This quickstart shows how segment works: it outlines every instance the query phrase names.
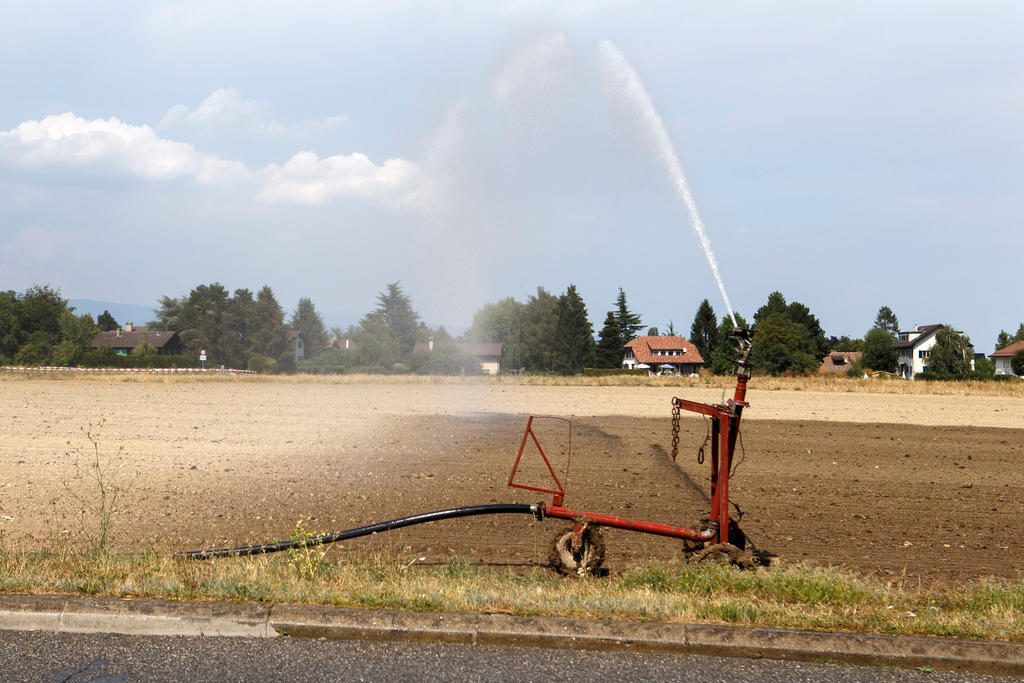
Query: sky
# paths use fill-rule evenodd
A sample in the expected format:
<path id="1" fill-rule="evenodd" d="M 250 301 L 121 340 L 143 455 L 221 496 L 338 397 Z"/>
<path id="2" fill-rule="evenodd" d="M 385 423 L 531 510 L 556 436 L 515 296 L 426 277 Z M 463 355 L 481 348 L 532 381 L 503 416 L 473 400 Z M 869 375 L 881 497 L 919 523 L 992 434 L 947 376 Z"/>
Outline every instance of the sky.
<path id="1" fill-rule="evenodd" d="M 621 288 L 646 325 L 686 332 L 705 297 L 722 317 L 727 309 L 669 159 L 677 158 L 733 306 L 748 319 L 775 289 L 810 308 L 829 335 L 863 337 L 881 306 L 890 306 L 904 328 L 942 322 L 966 331 L 979 351 L 992 352 L 997 334 L 1024 322 L 1019 266 L 1024 249 L 1024 5 L 1018 2 L 649 2 L 510 0 L 506 2 L 15 2 L 0 0 L 0 290 L 51 284 L 69 298 L 154 306 L 161 296 L 185 296 L 197 284 L 219 282 L 229 289 L 272 287 L 288 313 L 309 296 L 331 326 L 355 324 L 389 282 L 399 281 L 426 323 L 460 332 L 482 305 L 510 296 L 525 301 L 540 286 L 557 295 L 575 283 L 598 330 Z"/>

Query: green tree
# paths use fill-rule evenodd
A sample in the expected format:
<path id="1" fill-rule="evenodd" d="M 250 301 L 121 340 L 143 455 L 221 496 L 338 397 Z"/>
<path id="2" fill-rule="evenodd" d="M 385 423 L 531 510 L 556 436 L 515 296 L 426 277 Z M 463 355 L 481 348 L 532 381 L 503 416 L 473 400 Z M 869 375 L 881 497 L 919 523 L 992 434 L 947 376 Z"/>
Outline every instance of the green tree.
<path id="1" fill-rule="evenodd" d="M 316 350 L 325 347 L 328 341 L 328 335 L 321 315 L 317 312 L 313 303 L 310 298 L 300 298 L 297 307 L 292 316 L 290 326 L 299 332 L 308 345 L 310 354 Z"/>
<path id="2" fill-rule="evenodd" d="M 418 315 L 412 308 L 411 300 L 403 291 L 397 281 L 386 285 L 386 290 L 378 295 L 377 299 L 378 303 L 376 310 L 363 319 L 374 317 L 385 325 L 390 335 L 398 345 L 398 349 L 403 356 L 411 354 L 415 341 L 415 337 L 418 324 Z"/>
<path id="3" fill-rule="evenodd" d="M 982 357 L 975 360 L 975 367 L 971 377 L 983 380 L 992 378 L 995 374 L 995 364 L 987 358 Z"/>
<path id="4" fill-rule="evenodd" d="M 947 325 L 943 325 L 935 332 L 935 344 L 930 350 L 928 358 L 928 369 L 938 374 L 958 378 L 965 378 L 971 371 L 971 361 L 973 357 L 973 348 L 968 337 L 957 332 Z"/>
<path id="5" fill-rule="evenodd" d="M 501 367 L 511 369 L 519 369 L 525 366 L 525 306 L 510 296 L 497 302 L 484 305 L 474 316 L 472 325 L 465 336 L 469 341 L 490 343 L 497 342 L 503 345 Z"/>
<path id="6" fill-rule="evenodd" d="M 813 315 L 805 305 L 794 301 L 786 308 L 786 316 L 804 330 L 806 337 L 806 342 L 801 350 L 812 355 L 819 363 L 830 350 L 830 343 L 823 330 L 817 317 Z"/>
<path id="7" fill-rule="evenodd" d="M 1024 349 L 1023 349 L 1016 352 L 1011 358 L 1011 369 L 1015 375 L 1024 376 Z"/>
<path id="8" fill-rule="evenodd" d="M 524 321 L 526 348 L 526 368 L 533 370 L 555 370 L 558 364 L 558 323 L 559 319 L 558 298 L 549 293 L 542 287 L 538 287 L 536 294 L 531 296 L 526 303 Z"/>
<path id="9" fill-rule="evenodd" d="M 856 352 L 863 351 L 865 341 L 861 339 L 852 339 L 844 335 L 838 338 L 834 337 L 829 337 L 830 349 L 833 351 Z"/>
<path id="10" fill-rule="evenodd" d="M 104 310 L 104 312 L 97 318 L 96 323 L 98 327 L 101 331 L 109 331 L 119 329 L 119 324 L 109 311 L 110 310 Z"/>
<path id="11" fill-rule="evenodd" d="M 180 322 L 188 300 L 187 297 L 178 298 L 174 298 L 166 296 L 161 296 L 156 314 L 156 319 L 147 323 L 147 327 L 156 330 L 174 331 L 179 333 L 183 341 L 186 339 L 182 335 L 185 328 Z"/>
<path id="12" fill-rule="evenodd" d="M 893 346 L 894 340 L 887 328 L 874 327 L 865 334 L 863 353 L 861 357 L 861 365 L 866 368 L 888 372 L 895 372 L 898 364 L 898 355 L 896 350 Z"/>
<path id="13" fill-rule="evenodd" d="M 255 300 L 250 290 L 245 288 L 236 289 L 228 301 L 222 329 L 219 337 L 223 350 L 223 357 L 220 362 L 229 367 L 238 368 L 247 368 L 249 358 L 252 352 L 251 345 L 251 340 L 255 324 Z"/>
<path id="14" fill-rule="evenodd" d="M 599 368 L 616 368 L 621 367 L 623 356 L 623 348 L 624 344 L 619 335 L 619 327 L 614 312 L 608 311 L 596 345 L 595 354 L 595 366 Z"/>
<path id="15" fill-rule="evenodd" d="M 258 353 L 276 361 L 273 370 L 277 370 L 277 361 L 290 351 L 288 344 L 287 329 L 284 323 L 284 311 L 269 285 L 264 285 L 257 294 L 252 311 L 253 318 L 249 338 L 248 350 L 249 354 Z"/>
<path id="16" fill-rule="evenodd" d="M 21 342 L 21 328 L 18 316 L 18 297 L 14 291 L 0 291 L 0 361 L 9 362 L 17 352 Z"/>
<path id="17" fill-rule="evenodd" d="M 818 320 L 805 305 L 795 301 L 788 304 L 781 292 L 775 291 L 769 295 L 767 303 L 760 308 L 755 315 L 755 336 L 751 359 L 755 366 L 774 375 L 784 372 L 806 372 L 812 366 L 807 359 L 809 355 L 818 365 L 829 350 L 830 344 Z M 765 333 L 759 328 L 771 319 L 770 334 Z M 792 323 L 793 329 L 781 323 L 783 318 Z"/>
<path id="18" fill-rule="evenodd" d="M 394 370 L 396 365 L 401 363 L 405 355 L 398 342 L 392 335 L 390 329 L 382 317 L 371 314 L 365 317 L 354 331 L 353 338 L 357 347 L 353 352 L 353 366 L 370 370 L 390 372 Z"/>
<path id="19" fill-rule="evenodd" d="M 654 326 L 650 327 L 647 332 L 647 336 L 660 336 L 658 327 Z"/>
<path id="20" fill-rule="evenodd" d="M 209 364 L 228 364 L 226 344 L 229 340 L 224 337 L 227 318 L 229 314 L 230 296 L 228 290 L 222 285 L 216 282 L 208 285 L 202 284 L 193 289 L 186 300 L 177 321 L 180 326 L 179 335 L 192 355 L 196 355 L 201 350 L 206 350 Z"/>
<path id="21" fill-rule="evenodd" d="M 60 292 L 47 285 L 36 285 L 29 288 L 19 297 L 17 306 L 19 325 L 25 340 L 29 342 L 38 342 L 51 347 L 60 342 L 60 320 L 62 312 L 68 308 L 67 301 L 60 296 Z"/>
<path id="22" fill-rule="evenodd" d="M 557 370 L 571 374 L 579 374 L 587 364 L 592 361 L 594 352 L 593 328 L 588 318 L 585 304 L 577 292 L 575 285 L 570 284 L 564 294 L 559 297 L 557 308 L 558 317 L 556 333 L 556 341 L 558 348 Z"/>
<path id="23" fill-rule="evenodd" d="M 898 339 L 899 333 L 899 323 L 897 318 L 893 311 L 887 306 L 882 306 L 877 313 L 873 328 L 886 330 L 894 339 Z"/>
<path id="24" fill-rule="evenodd" d="M 773 291 L 769 296 L 767 302 L 755 313 L 753 318 L 755 327 L 762 319 L 774 313 L 781 313 L 783 314 L 787 312 L 787 303 L 785 298 L 781 292 L 777 291 Z"/>
<path id="25" fill-rule="evenodd" d="M 1011 335 L 1004 330 L 1001 330 L 997 338 L 996 345 L 996 350 L 999 350 L 1018 341 L 1024 341 L 1024 323 L 1021 323 L 1015 335 Z"/>
<path id="26" fill-rule="evenodd" d="M 716 315 L 709 301 L 705 298 L 698 307 L 691 327 L 689 340 L 697 349 L 702 358 L 707 362 L 710 360 L 717 341 L 718 331 L 716 320 Z"/>
<path id="27" fill-rule="evenodd" d="M 148 359 L 157 355 L 157 349 L 152 344 L 145 340 L 143 340 L 130 351 L 130 356 L 140 359 Z"/>
<path id="28" fill-rule="evenodd" d="M 620 339 L 623 339 L 623 344 L 627 343 L 636 337 L 638 332 L 643 328 L 640 316 L 631 312 L 628 307 L 626 296 L 621 286 L 616 301 L 616 305 L 617 309 L 616 318 L 619 328 Z"/>
<path id="29" fill-rule="evenodd" d="M 806 328 L 790 319 L 785 312 L 768 314 L 757 323 L 750 361 L 756 368 L 773 375 L 785 373 L 804 373 L 819 368 L 820 361 L 811 353 L 806 350 L 808 346 L 808 336 Z"/>
<path id="30" fill-rule="evenodd" d="M 726 314 L 722 319 L 717 331 L 715 345 L 711 355 L 710 368 L 715 374 L 724 375 L 733 374 L 735 364 L 739 356 L 739 350 L 735 339 L 731 335 L 733 328 L 733 319 Z M 747 322 L 741 315 L 736 313 L 736 323 L 741 329 L 747 327 Z M 705 359 L 706 364 L 709 359 Z M 757 342 L 755 338 L 755 347 Z"/>

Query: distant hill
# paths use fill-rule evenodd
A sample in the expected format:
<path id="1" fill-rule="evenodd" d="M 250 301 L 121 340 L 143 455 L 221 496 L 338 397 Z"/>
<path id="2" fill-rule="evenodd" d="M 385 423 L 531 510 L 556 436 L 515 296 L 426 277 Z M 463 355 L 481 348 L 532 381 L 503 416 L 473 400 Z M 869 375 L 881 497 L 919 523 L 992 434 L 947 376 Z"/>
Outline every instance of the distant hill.
<path id="1" fill-rule="evenodd" d="M 143 326 L 156 317 L 155 309 L 150 306 L 99 301 L 84 299 L 69 299 L 69 305 L 74 307 L 76 314 L 91 314 L 95 320 L 106 309 L 122 327 L 127 321 L 139 326 Z"/>

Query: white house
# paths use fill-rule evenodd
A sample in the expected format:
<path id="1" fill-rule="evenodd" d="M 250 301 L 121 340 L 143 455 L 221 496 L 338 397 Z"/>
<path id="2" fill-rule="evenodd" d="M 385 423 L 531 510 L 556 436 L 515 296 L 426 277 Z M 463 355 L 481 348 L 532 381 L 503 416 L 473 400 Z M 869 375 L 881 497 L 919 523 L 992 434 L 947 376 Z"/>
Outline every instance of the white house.
<path id="1" fill-rule="evenodd" d="M 294 353 L 294 357 L 296 362 L 303 360 L 307 357 L 305 341 L 300 332 L 296 330 L 288 330 L 288 339 Z"/>
<path id="2" fill-rule="evenodd" d="M 1024 349 L 1024 341 L 1018 341 L 1003 348 L 988 356 L 995 363 L 995 374 L 1000 375 L 1013 375 L 1011 364 L 1012 357 L 1018 352 Z"/>
<path id="3" fill-rule="evenodd" d="M 928 360 L 930 353 L 936 342 L 936 332 L 944 326 L 940 324 L 917 326 L 912 330 L 898 332 L 898 341 L 892 346 L 898 353 L 897 375 L 906 379 L 913 379 L 916 375 L 929 369 Z M 955 333 L 963 335 L 962 331 L 953 330 Z M 973 370 L 974 363 L 972 358 L 971 365 Z"/>

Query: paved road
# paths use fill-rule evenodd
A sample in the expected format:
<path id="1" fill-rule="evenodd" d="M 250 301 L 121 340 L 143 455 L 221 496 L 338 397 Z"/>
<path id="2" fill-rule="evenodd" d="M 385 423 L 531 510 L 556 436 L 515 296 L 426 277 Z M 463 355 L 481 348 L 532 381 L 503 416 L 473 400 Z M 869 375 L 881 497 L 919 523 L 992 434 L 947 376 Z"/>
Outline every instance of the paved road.
<path id="1" fill-rule="evenodd" d="M 227 681 L 248 680 L 271 681 L 359 680 L 560 681 L 652 680 L 721 681 L 1006 681 L 1000 678 L 938 672 L 727 658 L 514 648 L 289 639 L 146 637 L 105 634 L 59 634 L 35 632 L 0 631 L 0 677 L 5 681 L 59 681 L 69 683 L 89 681 Z"/>

